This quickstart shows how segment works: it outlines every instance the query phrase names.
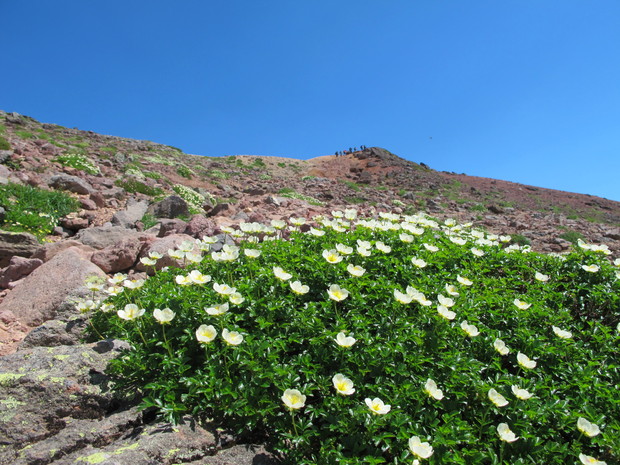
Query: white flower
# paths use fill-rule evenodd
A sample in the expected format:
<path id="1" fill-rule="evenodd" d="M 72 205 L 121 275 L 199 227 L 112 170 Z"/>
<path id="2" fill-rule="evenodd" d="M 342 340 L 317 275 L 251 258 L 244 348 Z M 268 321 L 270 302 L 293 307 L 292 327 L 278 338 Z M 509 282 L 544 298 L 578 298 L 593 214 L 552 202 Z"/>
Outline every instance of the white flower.
<path id="1" fill-rule="evenodd" d="M 480 334 L 479 331 L 476 326 L 472 325 L 470 325 L 467 321 L 463 321 L 460 325 L 461 329 L 470 337 L 474 337 Z"/>
<path id="2" fill-rule="evenodd" d="M 508 405 L 508 401 L 500 394 L 493 388 L 491 388 L 488 392 L 488 398 L 490 399 L 492 403 L 498 407 L 503 407 L 507 405 Z"/>
<path id="3" fill-rule="evenodd" d="M 296 294 L 301 295 L 305 294 L 309 292 L 309 286 L 305 285 L 304 285 L 299 281 L 295 281 L 290 283 L 291 290 Z"/>
<path id="4" fill-rule="evenodd" d="M 189 262 L 194 263 L 200 263 L 203 259 L 204 258 L 200 253 L 196 253 L 188 252 L 185 257 Z"/>
<path id="5" fill-rule="evenodd" d="M 355 388 L 353 387 L 353 383 L 350 379 L 339 373 L 332 378 L 333 384 L 338 393 L 344 395 L 351 395 L 355 392 Z"/>
<path id="6" fill-rule="evenodd" d="M 455 236 L 449 236 L 449 240 L 453 243 L 457 245 L 463 246 L 464 245 L 467 243 L 467 240 L 463 238 Z"/>
<path id="7" fill-rule="evenodd" d="M 276 229 L 280 230 L 285 228 L 286 226 L 286 225 L 285 221 L 272 219 L 274 220 L 271 220 L 271 226 Z"/>
<path id="8" fill-rule="evenodd" d="M 423 243 L 424 248 L 429 251 L 433 253 L 438 251 L 439 249 L 439 248 L 433 245 L 427 243 Z"/>
<path id="9" fill-rule="evenodd" d="M 456 317 L 456 313 L 450 310 L 446 307 L 440 304 L 437 308 L 439 315 L 448 320 L 452 320 Z"/>
<path id="10" fill-rule="evenodd" d="M 117 315 L 122 319 L 127 320 L 133 320 L 140 317 L 145 313 L 145 309 L 141 309 L 135 304 L 127 304 L 124 308 L 117 311 Z"/>
<path id="11" fill-rule="evenodd" d="M 428 442 L 421 442 L 420 437 L 414 436 L 409 439 L 408 444 L 411 451 L 414 455 L 423 459 L 429 458 L 433 453 L 433 449 Z"/>
<path id="12" fill-rule="evenodd" d="M 518 438 L 510 429 L 508 425 L 505 423 L 500 423 L 497 427 L 497 431 L 499 436 L 502 441 L 509 442 L 513 442 L 517 440 Z"/>
<path id="13" fill-rule="evenodd" d="M 457 277 L 457 281 L 462 285 L 466 286 L 470 286 L 474 283 L 472 281 L 464 277 L 461 277 L 460 275 L 458 276 Z"/>
<path id="14" fill-rule="evenodd" d="M 399 236 L 400 240 L 405 243 L 412 243 L 414 239 L 414 237 L 413 236 L 406 233 L 401 233 Z"/>
<path id="15" fill-rule="evenodd" d="M 517 357 L 518 364 L 522 367 L 528 369 L 532 369 L 536 367 L 536 362 L 520 352 L 518 352 Z"/>
<path id="16" fill-rule="evenodd" d="M 220 284 L 215 282 L 214 281 L 213 286 L 214 291 L 221 295 L 229 295 L 235 293 L 237 289 L 226 284 Z"/>
<path id="17" fill-rule="evenodd" d="M 194 270 L 189 273 L 188 277 L 191 282 L 195 284 L 204 284 L 211 281 L 211 276 L 202 274 L 199 270 Z"/>
<path id="18" fill-rule="evenodd" d="M 143 286 L 145 281 L 144 279 L 137 279 L 135 280 L 126 280 L 123 282 L 123 286 L 130 289 L 137 289 Z"/>
<path id="19" fill-rule="evenodd" d="M 428 378 L 425 384 L 424 390 L 428 395 L 436 400 L 442 400 L 444 396 L 442 390 L 438 389 L 437 385 L 434 380 Z"/>
<path id="20" fill-rule="evenodd" d="M 338 254 L 337 250 L 333 249 L 329 250 L 324 250 L 322 253 L 323 258 L 329 263 L 334 264 L 341 262 L 344 258 L 342 256 Z"/>
<path id="21" fill-rule="evenodd" d="M 455 286 L 450 284 L 446 284 L 445 287 L 446 292 L 450 295 L 455 297 L 460 295 Z"/>
<path id="22" fill-rule="evenodd" d="M 292 276 L 292 275 L 286 272 L 280 267 L 273 267 L 273 272 L 276 278 L 280 280 L 285 281 L 289 280 Z"/>
<path id="23" fill-rule="evenodd" d="M 306 396 L 302 394 L 299 390 L 293 389 L 286 389 L 281 399 L 287 408 L 291 409 L 291 410 L 303 408 L 305 406 Z"/>
<path id="24" fill-rule="evenodd" d="M 169 249 L 168 252 L 167 252 L 170 257 L 174 259 L 181 260 L 185 257 L 185 253 L 183 251 L 179 250 L 175 250 Z"/>
<path id="25" fill-rule="evenodd" d="M 163 254 L 160 253 L 155 251 L 152 251 L 148 253 L 149 258 L 150 258 L 154 260 L 158 260 L 162 258 L 163 258 Z"/>
<path id="26" fill-rule="evenodd" d="M 600 267 L 598 265 L 594 264 L 590 265 L 583 265 L 582 268 L 583 269 L 588 272 L 595 273 L 599 271 L 600 269 Z"/>
<path id="27" fill-rule="evenodd" d="M 183 286 L 187 286 L 192 284 L 192 281 L 188 274 L 187 276 L 182 275 L 178 275 L 176 276 L 175 277 L 175 282 L 180 285 Z"/>
<path id="28" fill-rule="evenodd" d="M 518 398 L 522 400 L 526 400 L 532 397 L 534 395 L 525 389 L 523 389 L 516 385 L 511 385 L 511 389 L 514 395 Z"/>
<path id="29" fill-rule="evenodd" d="M 227 344 L 235 346 L 238 345 L 242 343 L 244 338 L 243 337 L 239 332 L 235 331 L 230 331 L 227 329 L 223 329 L 222 333 L 222 337 Z"/>
<path id="30" fill-rule="evenodd" d="M 244 249 L 244 255 L 250 258 L 257 258 L 261 255 L 261 251 L 256 249 Z"/>
<path id="31" fill-rule="evenodd" d="M 165 323 L 169 323 L 175 316 L 175 312 L 174 312 L 169 308 L 160 309 L 156 308 L 155 310 L 154 308 L 153 314 L 154 318 L 160 323 L 164 324 Z"/>
<path id="32" fill-rule="evenodd" d="M 505 342 L 500 339 L 496 338 L 493 344 L 495 350 L 501 355 L 507 355 L 510 351 L 510 349 L 506 346 Z"/>
<path id="33" fill-rule="evenodd" d="M 391 247 L 387 245 L 380 241 L 377 241 L 375 244 L 376 249 L 384 253 L 390 253 L 392 249 L 391 248 Z"/>
<path id="34" fill-rule="evenodd" d="M 228 295 L 228 296 L 230 303 L 235 304 L 233 305 L 238 305 L 242 304 L 245 300 L 245 298 L 238 292 L 234 292 Z"/>
<path id="35" fill-rule="evenodd" d="M 591 456 L 586 455 L 580 452 L 579 457 L 580 461 L 585 465 L 606 465 L 606 462 L 604 461 L 597 460 L 597 459 Z"/>
<path id="36" fill-rule="evenodd" d="M 339 346 L 344 347 L 350 347 L 355 344 L 356 340 L 355 338 L 351 336 L 346 336 L 345 332 L 341 332 L 336 336 L 335 340 Z"/>
<path id="37" fill-rule="evenodd" d="M 157 262 L 157 260 L 155 260 L 149 257 L 144 257 L 140 259 L 140 261 L 141 263 L 146 266 L 155 266 Z"/>
<path id="38" fill-rule="evenodd" d="M 478 257 L 481 257 L 485 255 L 485 252 L 482 250 L 476 248 L 472 248 L 470 249 L 472 253 L 472 254 Z"/>
<path id="39" fill-rule="evenodd" d="M 356 242 L 358 247 L 360 247 L 365 249 L 369 249 L 372 247 L 371 242 L 358 239 Z"/>
<path id="40" fill-rule="evenodd" d="M 582 417 L 578 417 L 577 426 L 578 430 L 584 434 L 589 437 L 594 437 L 600 433 L 600 428 L 595 424 L 590 422 L 586 419 Z"/>
<path id="41" fill-rule="evenodd" d="M 363 267 L 359 266 L 355 266 L 351 264 L 348 264 L 347 269 L 347 270 L 352 276 L 357 277 L 361 277 L 365 272 L 366 271 Z"/>
<path id="42" fill-rule="evenodd" d="M 525 310 L 532 306 L 530 305 L 532 304 L 519 300 L 520 299 L 515 299 L 513 302 L 514 305 L 521 310 Z"/>
<path id="43" fill-rule="evenodd" d="M 358 245 L 356 248 L 358 254 L 361 256 L 367 257 L 371 255 L 371 253 L 372 253 L 370 248 L 365 248 Z"/>
<path id="44" fill-rule="evenodd" d="M 197 340 L 201 343 L 209 343 L 215 339 L 217 332 L 212 324 L 207 326 L 203 324 L 196 330 L 196 334 Z"/>
<path id="45" fill-rule="evenodd" d="M 411 259 L 413 265 L 419 268 L 423 268 L 427 266 L 427 262 L 424 260 L 419 258 L 413 257 L 412 260 Z"/>
<path id="46" fill-rule="evenodd" d="M 371 399 L 366 397 L 365 402 L 372 413 L 379 415 L 383 415 L 388 413 L 391 409 L 391 405 L 386 405 L 381 399 L 377 398 Z"/>
<path id="47" fill-rule="evenodd" d="M 107 313 L 113 310 L 114 310 L 114 306 L 112 304 L 108 303 L 104 304 L 103 303 L 100 307 L 100 310 L 105 313 Z"/>
<path id="48" fill-rule="evenodd" d="M 395 299 L 400 303 L 405 305 L 410 303 L 413 301 L 414 297 L 413 295 L 407 293 L 403 293 L 398 290 L 395 289 L 393 292 Z"/>
<path id="49" fill-rule="evenodd" d="M 336 249 L 338 253 L 345 255 L 349 255 L 353 253 L 353 248 L 339 243 L 340 244 L 336 244 Z"/>
<path id="50" fill-rule="evenodd" d="M 545 274 L 539 273 L 541 272 L 536 272 L 535 275 L 535 279 L 541 282 L 546 282 L 549 280 L 549 276 Z"/>
<path id="51" fill-rule="evenodd" d="M 327 291 L 330 299 L 331 299 L 338 302 L 343 300 L 347 298 L 349 295 L 349 291 L 343 288 L 340 288 L 340 286 L 335 284 L 332 284 Z"/>
<path id="52" fill-rule="evenodd" d="M 205 307 L 205 311 L 210 315 L 215 316 L 221 315 L 225 313 L 229 310 L 229 305 L 228 303 L 224 303 L 222 304 L 218 304 L 211 307 Z"/>
<path id="53" fill-rule="evenodd" d="M 325 236 L 325 231 L 313 228 L 312 226 L 309 231 L 310 234 L 316 237 L 322 237 L 324 234 Z"/>
<path id="54" fill-rule="evenodd" d="M 178 247 L 179 250 L 186 253 L 189 252 L 191 252 L 194 248 L 194 243 L 191 241 L 183 241 Z"/>
<path id="55" fill-rule="evenodd" d="M 438 302 L 442 305 L 449 308 L 453 306 L 454 306 L 455 303 L 453 299 L 449 298 L 446 297 L 441 294 L 439 294 L 438 297 Z"/>
<path id="56" fill-rule="evenodd" d="M 127 279 L 127 274 L 117 273 L 112 277 L 107 280 L 110 284 L 114 285 L 122 283 Z"/>
<path id="57" fill-rule="evenodd" d="M 572 333 L 569 331 L 563 330 L 558 327 L 552 325 L 552 329 L 556 336 L 563 339 L 568 339 L 572 338 Z"/>
<path id="58" fill-rule="evenodd" d="M 123 288 L 119 286 L 111 286 L 104 290 L 109 295 L 115 296 L 119 294 L 123 291 Z"/>

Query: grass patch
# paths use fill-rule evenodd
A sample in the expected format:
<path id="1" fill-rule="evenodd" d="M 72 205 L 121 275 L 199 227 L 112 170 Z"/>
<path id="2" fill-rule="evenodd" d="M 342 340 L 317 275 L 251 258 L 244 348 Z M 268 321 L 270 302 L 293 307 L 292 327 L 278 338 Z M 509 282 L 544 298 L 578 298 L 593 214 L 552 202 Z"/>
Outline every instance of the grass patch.
<path id="1" fill-rule="evenodd" d="M 176 170 L 177 174 L 187 179 L 192 179 L 193 175 L 193 171 L 191 169 L 184 165 L 179 165 Z"/>
<path id="2" fill-rule="evenodd" d="M 59 219 L 80 208 L 78 201 L 63 191 L 50 191 L 13 183 L 0 186 L 0 204 L 6 211 L 5 221 L 1 228 L 6 230 L 20 232 L 24 231 L 32 234 L 41 240 L 47 235 L 49 235 L 58 224 Z"/>
<path id="3" fill-rule="evenodd" d="M 81 170 L 91 175 L 95 175 L 100 173 L 99 167 L 85 155 L 83 149 L 72 149 L 57 157 L 53 160 L 64 166 L 66 166 Z"/>
<path id="4" fill-rule="evenodd" d="M 8 140 L 5 138 L 1 136 L 0 137 L 0 150 L 9 150 L 12 148 Z"/>
<path id="5" fill-rule="evenodd" d="M 570 242 L 573 244 L 577 244 L 578 241 L 584 239 L 584 236 L 580 232 L 572 230 L 568 230 L 563 233 L 559 235 L 560 238 Z"/>
<path id="6" fill-rule="evenodd" d="M 353 190 L 357 192 L 361 191 L 361 187 L 354 182 L 353 181 L 345 180 L 341 180 L 340 182 L 348 187 Z"/>
<path id="7" fill-rule="evenodd" d="M 137 179 L 133 179 L 129 179 L 124 181 L 124 180 L 119 179 L 115 181 L 115 185 L 124 189 L 129 193 L 140 193 L 152 197 L 158 196 L 163 194 L 164 192 L 161 188 L 155 187 L 151 187 Z"/>
<path id="8" fill-rule="evenodd" d="M 382 220 L 360 220 L 350 229 L 344 220 L 327 219 L 321 236 L 292 232 L 290 241 L 244 242 L 191 262 L 189 268 L 160 271 L 138 288 L 123 288 L 92 316 L 92 323 L 103 336 L 127 339 L 131 347 L 109 363 L 118 390 L 137 393 L 144 408 L 155 407 L 163 416 L 176 421 L 186 414 L 213 421 L 247 440 L 264 441 L 292 464 L 411 464 L 419 453 L 433 464 L 576 464 L 580 453 L 613 463 L 620 461 L 620 373 L 616 351 L 620 342 L 620 284 L 615 269 L 603 254 L 583 249 L 561 257 L 534 253 L 514 245 L 504 249 L 488 235 L 464 227 L 447 230 L 426 215 L 401 216 L 384 214 Z M 601 433 L 591 438 L 579 431 L 580 417 L 599 426 Z M 254 237 L 274 234 L 274 229 L 251 224 L 243 228 Z M 505 442 L 499 437 L 504 426 L 514 432 L 514 442 Z M 482 252 L 481 256 L 472 254 L 472 245 Z"/>
<path id="9" fill-rule="evenodd" d="M 26 131 L 15 131 L 15 135 L 23 139 L 31 139 L 35 138 L 35 135 L 30 132 Z"/>

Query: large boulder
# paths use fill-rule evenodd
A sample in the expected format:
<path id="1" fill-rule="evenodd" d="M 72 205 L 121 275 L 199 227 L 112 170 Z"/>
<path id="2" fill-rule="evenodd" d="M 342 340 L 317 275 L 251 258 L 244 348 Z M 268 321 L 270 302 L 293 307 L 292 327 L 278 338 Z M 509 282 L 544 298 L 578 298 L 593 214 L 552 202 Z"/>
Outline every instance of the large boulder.
<path id="1" fill-rule="evenodd" d="M 5 288 L 9 287 L 9 284 L 18 280 L 30 274 L 38 267 L 43 264 L 43 261 L 39 259 L 31 259 L 17 256 L 13 256 L 10 261 L 9 266 L 0 270 L 0 288 Z"/>
<path id="2" fill-rule="evenodd" d="M 96 190 L 86 181 L 80 177 L 63 174 L 51 176 L 49 182 L 49 186 L 56 189 L 60 189 L 79 194 L 90 194 Z"/>
<path id="3" fill-rule="evenodd" d="M 100 227 L 94 227 L 81 230 L 74 236 L 74 239 L 84 244 L 96 249 L 102 249 L 115 244 L 122 240 L 131 236 L 140 236 L 141 233 L 127 229 L 121 226 L 102 226 Z"/>
<path id="4" fill-rule="evenodd" d="M 10 261 L 13 256 L 30 257 L 34 254 L 37 249 L 41 246 L 37 239 L 34 235 L 25 232 L 17 233 L 0 230 L 0 269 L 8 266 Z"/>
<path id="5" fill-rule="evenodd" d="M 54 256 L 71 247 L 77 247 L 86 258 L 90 252 L 91 255 L 95 250 L 94 248 L 72 239 L 55 242 L 45 244 L 36 251 L 32 256 L 33 259 L 39 259 L 45 262 L 51 260 Z"/>
<path id="6" fill-rule="evenodd" d="M 55 318 L 62 305 L 69 306 L 73 305 L 72 301 L 86 296 L 88 292 L 84 286 L 86 278 L 96 276 L 106 278 L 105 273 L 81 254 L 81 250 L 74 248 L 69 248 L 42 265 L 21 281 L 4 299 L 0 304 L 0 313 L 4 310 L 11 311 L 20 323 L 32 328 L 48 320 Z"/>
<path id="7" fill-rule="evenodd" d="M 147 201 L 128 201 L 126 208 L 123 210 L 115 213 L 111 221 L 113 225 L 121 226 L 125 228 L 135 228 L 137 222 L 141 220 L 149 207 Z"/>
<path id="8" fill-rule="evenodd" d="M 189 207 L 186 201 L 182 198 L 176 195 L 172 195 L 159 202 L 157 202 L 148 207 L 148 213 L 157 218 L 177 218 L 181 216 L 189 216 Z"/>
<path id="9" fill-rule="evenodd" d="M 96 252 L 92 255 L 91 261 L 106 273 L 113 273 L 126 270 L 132 267 L 135 263 L 144 245 L 139 236 L 133 236 L 122 240 L 115 244 L 107 247 Z"/>

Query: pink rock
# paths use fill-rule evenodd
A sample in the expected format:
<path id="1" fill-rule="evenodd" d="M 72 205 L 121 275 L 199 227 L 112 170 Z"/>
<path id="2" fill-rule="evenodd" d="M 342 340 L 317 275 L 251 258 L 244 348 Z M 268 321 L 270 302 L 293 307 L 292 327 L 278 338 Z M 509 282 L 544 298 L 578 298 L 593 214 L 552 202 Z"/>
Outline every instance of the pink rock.
<path id="1" fill-rule="evenodd" d="M 84 257 L 84 252 L 75 247 L 71 247 L 56 255 L 53 259 L 37 268 L 9 293 L 0 304 L 0 313 L 7 310 L 13 312 L 20 323 L 32 328 L 55 317 L 57 309 L 65 302 L 85 291 L 84 282 L 89 276 L 97 276 L 105 279 L 106 275 L 102 270 Z"/>
<path id="2" fill-rule="evenodd" d="M 96 210 L 97 208 L 97 203 L 93 200 L 90 198 L 80 198 L 80 203 L 82 208 L 86 210 Z"/>
<path id="3" fill-rule="evenodd" d="M 185 231 L 185 233 L 195 238 L 201 239 L 205 236 L 212 236 L 216 234 L 217 227 L 216 223 L 212 220 L 207 218 L 203 215 L 194 215 L 187 224 Z"/>
<path id="4" fill-rule="evenodd" d="M 93 253 L 90 261 L 107 273 L 113 273 L 126 270 L 134 265 L 145 243 L 141 241 L 135 236 L 124 239 L 113 245 Z"/>
<path id="5" fill-rule="evenodd" d="M 46 244 L 40 248 L 33 254 L 32 258 L 37 258 L 43 260 L 43 262 L 47 262 L 53 258 L 58 254 L 71 247 L 76 247 L 81 250 L 85 257 L 90 261 L 90 256 L 95 250 L 95 249 L 78 241 L 72 240 L 68 240 L 64 241 L 60 241 Z"/>
<path id="6" fill-rule="evenodd" d="M 16 281 L 28 275 L 41 265 L 44 263 L 41 259 L 31 259 L 18 256 L 12 257 L 8 266 L 0 271 L 0 287 L 5 288 L 9 287 L 9 283 Z"/>
<path id="7" fill-rule="evenodd" d="M 174 234 L 181 234 L 185 232 L 187 224 L 185 221 L 184 221 L 177 218 L 173 219 L 160 219 L 160 227 L 158 237 L 163 237 Z"/>

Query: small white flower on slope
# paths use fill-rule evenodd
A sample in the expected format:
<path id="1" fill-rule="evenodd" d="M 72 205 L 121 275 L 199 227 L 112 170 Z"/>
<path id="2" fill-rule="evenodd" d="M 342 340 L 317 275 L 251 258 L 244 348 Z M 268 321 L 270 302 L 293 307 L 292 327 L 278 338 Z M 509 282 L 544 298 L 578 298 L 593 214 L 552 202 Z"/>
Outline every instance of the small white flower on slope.
<path id="1" fill-rule="evenodd" d="M 580 453 L 579 456 L 580 461 L 585 465 L 607 465 L 605 461 L 601 461 L 591 456 L 590 456 Z"/>
<path id="2" fill-rule="evenodd" d="M 433 453 L 433 449 L 431 445 L 427 442 L 421 442 L 420 437 L 414 436 L 409 439 L 409 447 L 412 453 L 418 457 L 424 459 L 429 458 Z"/>
<path id="3" fill-rule="evenodd" d="M 339 346 L 344 347 L 350 347 L 355 344 L 356 340 L 356 339 L 351 336 L 346 336 L 344 332 L 339 332 L 335 339 L 335 340 Z"/>
<path id="4" fill-rule="evenodd" d="M 582 417 L 578 417 L 577 426 L 578 430 L 584 434 L 589 437 L 594 437 L 600 433 L 600 428 L 595 424 L 590 422 L 586 419 Z"/>
<path id="5" fill-rule="evenodd" d="M 371 399 L 366 397 L 365 402 L 372 413 L 379 415 L 383 415 L 388 413 L 391 409 L 391 405 L 386 405 L 381 399 L 377 398 Z"/>
<path id="6" fill-rule="evenodd" d="M 502 441 L 509 442 L 513 442 L 517 440 L 518 438 L 510 429 L 508 425 L 505 423 L 500 423 L 497 427 L 497 431 L 499 436 Z"/>
<path id="7" fill-rule="evenodd" d="M 509 402 L 505 399 L 505 397 L 500 394 L 493 388 L 491 388 L 488 392 L 488 397 L 494 405 L 498 407 L 502 407 L 507 406 Z"/>
<path id="8" fill-rule="evenodd" d="M 444 397 L 442 390 L 438 389 L 437 385 L 434 380 L 428 378 L 425 384 L 424 390 L 428 395 L 436 400 L 442 400 Z"/>

